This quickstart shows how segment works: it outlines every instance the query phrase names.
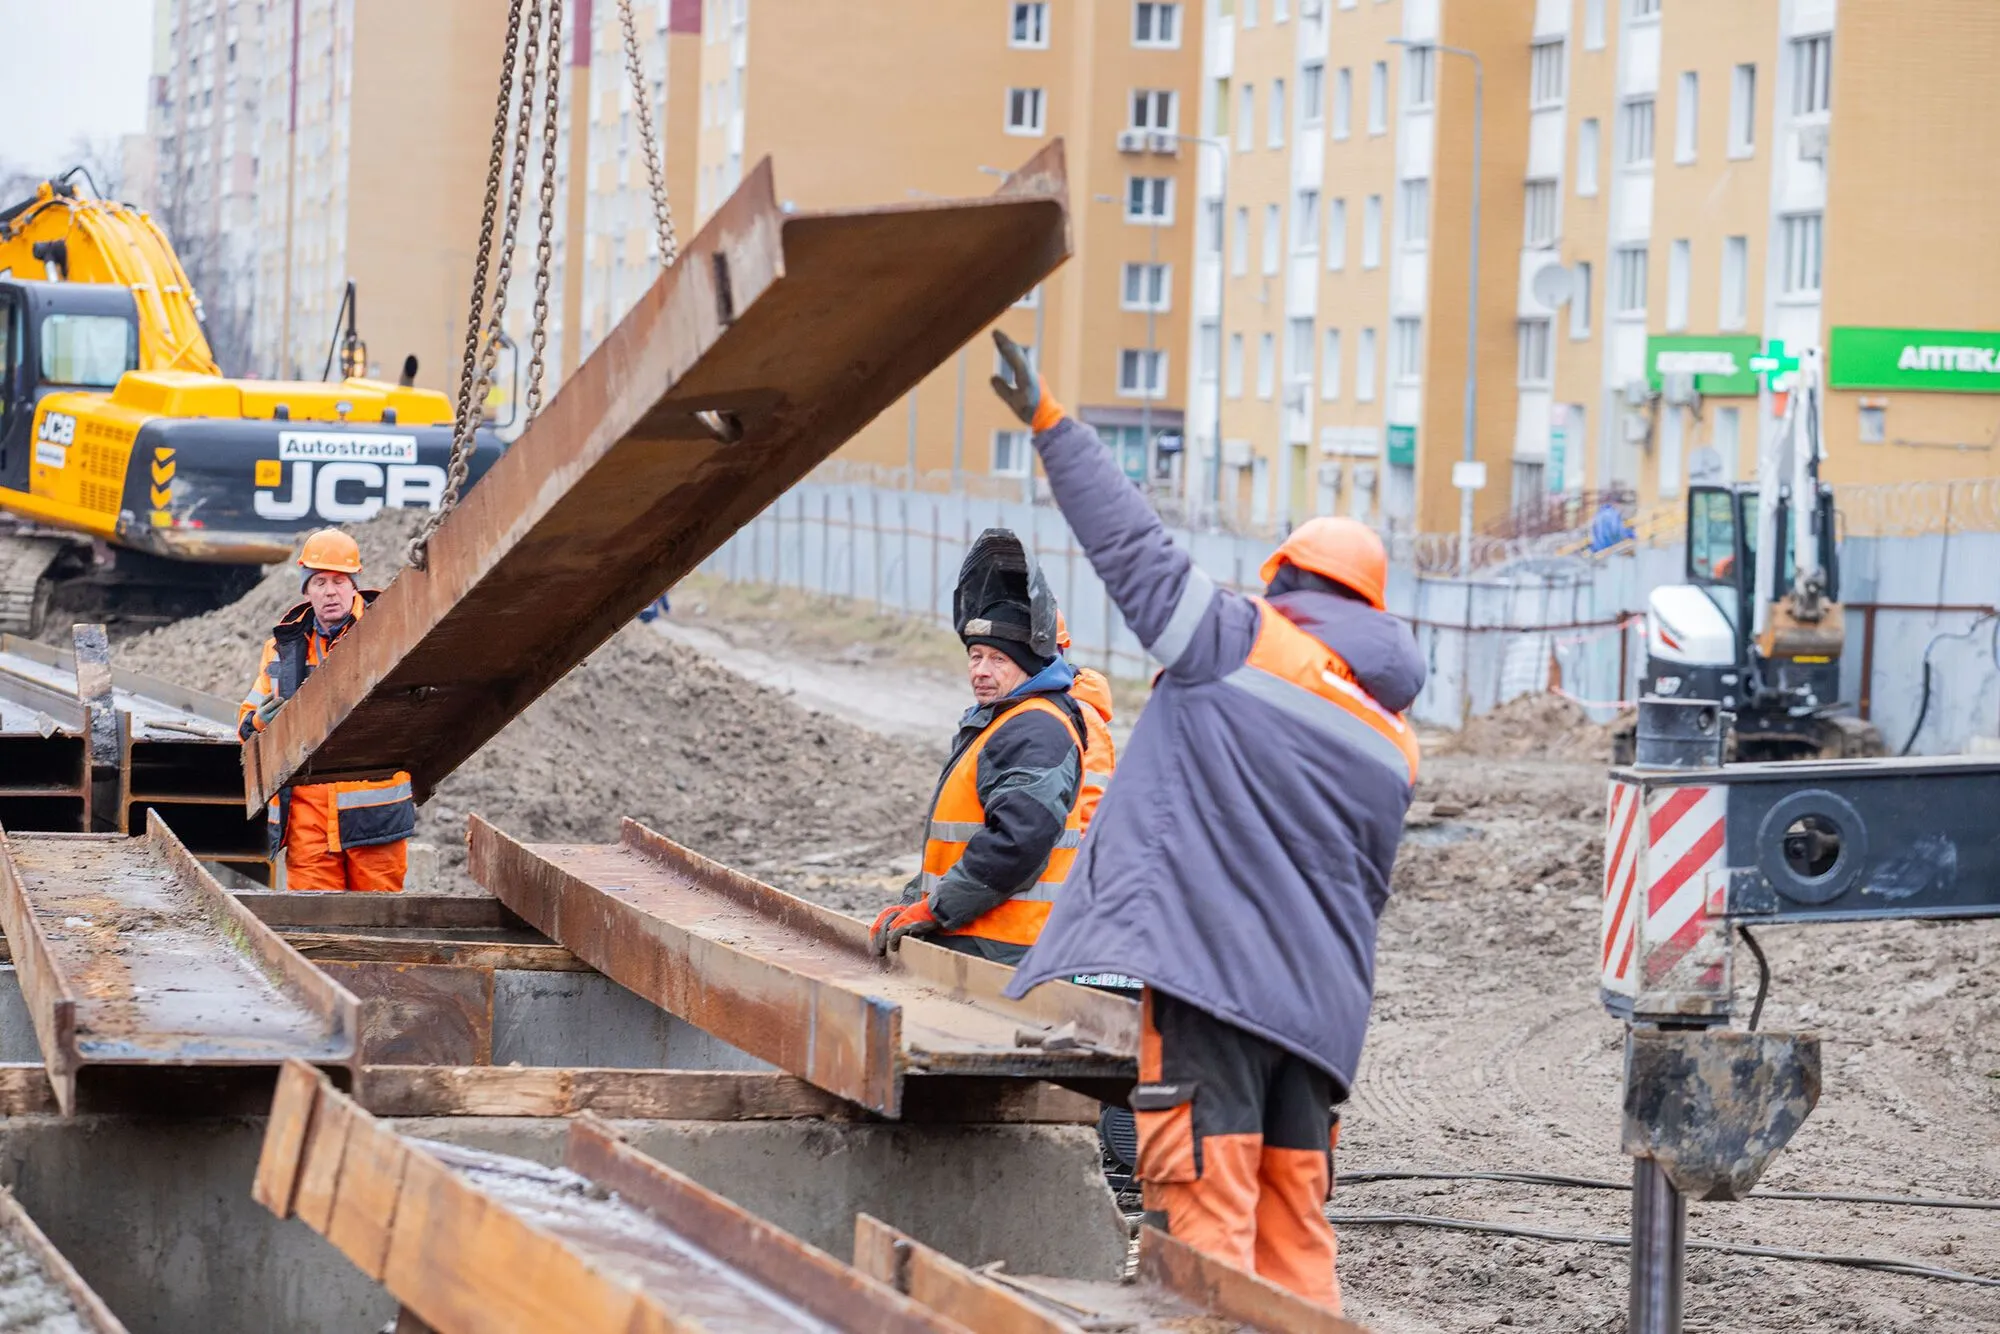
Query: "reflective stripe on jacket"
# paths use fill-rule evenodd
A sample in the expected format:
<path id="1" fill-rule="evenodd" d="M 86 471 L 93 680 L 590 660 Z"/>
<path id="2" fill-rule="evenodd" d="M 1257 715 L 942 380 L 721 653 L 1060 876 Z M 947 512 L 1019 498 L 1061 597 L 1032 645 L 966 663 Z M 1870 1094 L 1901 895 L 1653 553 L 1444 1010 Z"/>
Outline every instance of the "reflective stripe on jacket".
<path id="1" fill-rule="evenodd" d="M 262 728 L 255 716 L 257 709 L 274 696 L 282 701 L 291 698 L 332 647 L 361 616 L 377 595 L 375 590 L 358 591 L 350 618 L 329 637 L 322 634 L 309 602 L 298 603 L 281 618 L 263 649 L 255 684 L 239 707 L 239 735 L 245 739 Z M 328 851 L 386 844 L 408 838 L 415 830 L 415 805 L 410 775 L 400 772 L 386 779 L 349 781 L 313 787 L 331 787 L 337 819 L 328 824 Z M 283 846 L 287 830 L 291 788 L 273 797 L 269 805 L 268 829 L 273 856 Z"/>
<path id="2" fill-rule="evenodd" d="M 1069 695 L 1078 702 L 1085 727 L 1087 744 L 1083 756 L 1082 790 L 1080 795 L 1082 826 L 1086 832 L 1115 769 L 1116 749 L 1108 724 L 1112 716 L 1113 704 L 1109 681 L 1095 669 L 1079 668 Z"/>
<path id="3" fill-rule="evenodd" d="M 1083 744 L 1067 711 L 1047 697 L 1031 695 L 995 717 L 961 753 L 940 782 L 928 825 L 920 884 L 922 893 L 929 898 L 964 857 L 971 841 L 987 828 L 988 812 L 980 793 L 980 759 L 1001 727 L 1034 714 L 1046 714 L 1058 720 L 1080 752 Z M 972 936 L 1026 946 L 1036 941 L 1082 841 L 1081 783 L 1073 785 L 1066 818 L 1036 878 L 970 922 L 956 928 L 944 927 L 941 933 Z"/>

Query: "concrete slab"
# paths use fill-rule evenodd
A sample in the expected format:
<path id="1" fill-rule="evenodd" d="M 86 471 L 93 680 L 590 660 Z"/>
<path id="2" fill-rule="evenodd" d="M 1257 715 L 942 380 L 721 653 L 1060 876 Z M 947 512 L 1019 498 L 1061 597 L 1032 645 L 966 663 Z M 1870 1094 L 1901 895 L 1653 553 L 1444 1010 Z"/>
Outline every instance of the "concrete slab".
<path id="1" fill-rule="evenodd" d="M 773 1067 L 674 1017 L 599 973 L 496 970 L 494 976 L 492 1064 L 502 1065 L 707 1070 L 769 1070 Z"/>

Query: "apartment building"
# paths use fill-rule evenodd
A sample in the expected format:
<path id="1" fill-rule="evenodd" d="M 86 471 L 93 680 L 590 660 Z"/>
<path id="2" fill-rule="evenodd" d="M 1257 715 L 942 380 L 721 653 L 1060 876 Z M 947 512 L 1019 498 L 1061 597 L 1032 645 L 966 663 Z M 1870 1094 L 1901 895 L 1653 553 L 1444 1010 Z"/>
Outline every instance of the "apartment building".
<path id="1" fill-rule="evenodd" d="M 799 209 L 982 194 L 1056 136 L 1065 140 L 1075 257 L 1000 324 L 1032 349 L 1071 411 L 1100 429 L 1134 479 L 1174 488 L 1179 478 L 1194 225 L 1192 124 L 1203 22 L 1200 5 L 1149 0 L 994 0 L 941 4 L 933 0 L 880 0 L 860 6 L 790 5 L 774 0 L 708 0 L 703 22 L 697 208 L 706 217 L 765 154 L 774 158 L 778 196 Z M 1033 463 L 1026 435 L 984 385 L 997 360 L 982 337 L 857 437 L 843 458 L 921 472 L 1026 477 Z"/>

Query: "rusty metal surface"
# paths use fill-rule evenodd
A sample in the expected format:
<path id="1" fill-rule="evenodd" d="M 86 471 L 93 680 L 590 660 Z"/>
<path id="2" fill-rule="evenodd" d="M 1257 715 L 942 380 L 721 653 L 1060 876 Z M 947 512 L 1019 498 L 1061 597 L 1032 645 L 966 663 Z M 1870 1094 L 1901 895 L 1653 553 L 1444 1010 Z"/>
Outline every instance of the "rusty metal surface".
<path id="1" fill-rule="evenodd" d="M 156 816 L 144 836 L 0 835 L 0 915 L 57 1098 L 66 1113 L 108 1105 L 142 1093 L 149 1084 L 218 1088 L 230 1081 L 201 1071 L 223 1071 L 266 1084 L 289 1056 L 341 1070 L 350 1083 L 357 1058 L 358 1004 L 220 888 Z"/>
<path id="2" fill-rule="evenodd" d="M 1663 1029 L 1632 1027 L 1627 1032 L 1622 1149 L 1630 1156 L 1655 1160 L 1676 1189 L 1693 1199 L 1719 1201 L 1743 1199 L 1816 1105 L 1821 1089 L 1821 1045 L 1817 1035 L 1717 1028 Z"/>
<path id="3" fill-rule="evenodd" d="M 21 1206 L 10 1190 L 0 1190 L 0 1247 L 12 1253 L 7 1260 L 9 1301 L 0 1317 L 6 1330 L 29 1334 L 44 1331 L 55 1334 L 126 1334 L 126 1327 L 88 1285 Z M 31 1280 L 20 1270 L 30 1266 L 40 1277 Z M 57 1302 L 66 1302 L 70 1310 L 57 1309 Z"/>
<path id="4" fill-rule="evenodd" d="M 785 213 L 777 203 L 769 161 L 761 163 L 442 526 L 430 543 L 427 570 L 403 570 L 346 640 L 244 751 L 246 808 L 254 809 L 285 783 L 410 771 L 420 799 L 569 669 L 1052 271 L 1069 253 L 1062 146 L 1054 143 L 989 199 L 906 203 L 870 209 Z M 720 443 L 696 415 L 722 413 L 741 438 Z"/>
<path id="5" fill-rule="evenodd" d="M 494 975 L 490 967 L 370 961 L 321 961 L 316 966 L 360 999 L 360 1057 L 365 1066 L 487 1066 L 492 1059 Z"/>
<path id="6" fill-rule="evenodd" d="M 523 845 L 474 816 L 470 822 L 469 869 L 474 878 L 533 926 L 612 979 L 742 1050 L 889 1117 L 901 1115 L 906 1077 L 943 1076 L 1056 1081 L 1129 1081 L 1136 1072 L 1139 1009 L 1132 1001 L 1068 984 L 1045 985 L 1019 1003 L 1000 996 L 1012 970 L 920 942 L 908 942 L 886 961 L 869 952 L 866 924 L 754 881 L 626 820 L 617 845 Z"/>

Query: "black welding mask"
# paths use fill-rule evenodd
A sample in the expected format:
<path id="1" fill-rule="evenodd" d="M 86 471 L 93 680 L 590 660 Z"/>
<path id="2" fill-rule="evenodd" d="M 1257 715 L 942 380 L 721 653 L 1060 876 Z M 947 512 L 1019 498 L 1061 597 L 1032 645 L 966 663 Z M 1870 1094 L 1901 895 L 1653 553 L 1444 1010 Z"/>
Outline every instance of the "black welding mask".
<path id="1" fill-rule="evenodd" d="M 1032 658 L 1045 661 L 1057 656 L 1057 604 L 1041 571 L 1016 534 L 1010 530 L 996 528 L 983 531 L 972 543 L 960 571 L 953 601 L 953 628 L 966 644 L 989 639 L 1018 659 L 1011 646 L 1019 646 Z"/>

